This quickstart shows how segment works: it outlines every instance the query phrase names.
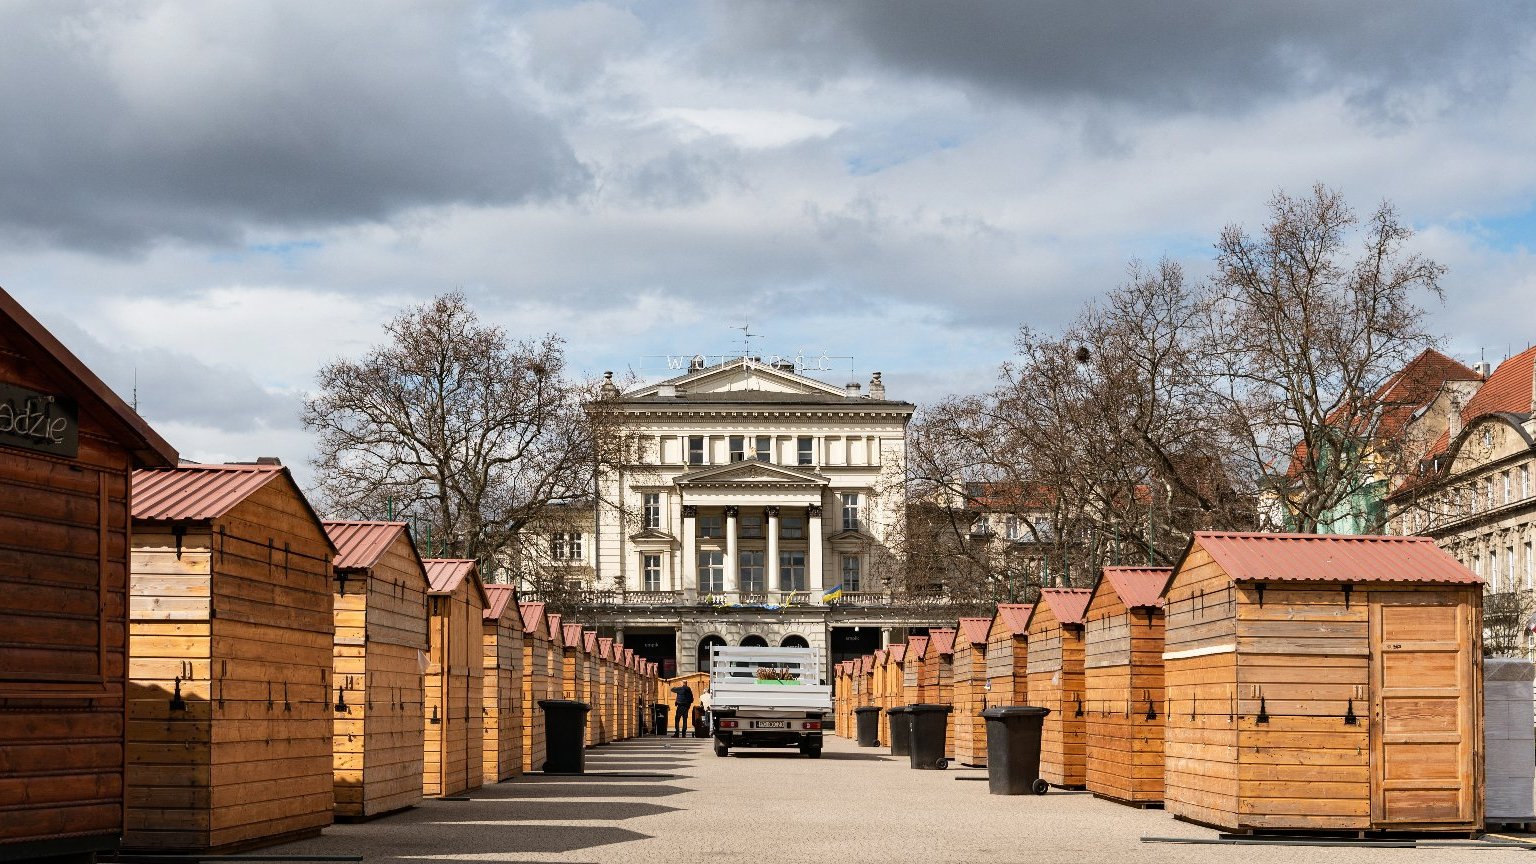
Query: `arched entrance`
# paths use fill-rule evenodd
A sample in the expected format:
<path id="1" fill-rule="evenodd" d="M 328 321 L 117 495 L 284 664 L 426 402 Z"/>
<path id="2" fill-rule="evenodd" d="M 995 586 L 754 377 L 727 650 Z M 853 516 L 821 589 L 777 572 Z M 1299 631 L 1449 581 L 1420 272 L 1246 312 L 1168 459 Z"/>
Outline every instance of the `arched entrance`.
<path id="1" fill-rule="evenodd" d="M 810 647 L 808 641 L 802 636 L 792 634 L 784 637 L 781 643 L 781 647 L 806 648 Z"/>
<path id="2" fill-rule="evenodd" d="M 756 635 L 748 635 L 741 640 L 740 647 L 768 647 L 768 643 L 763 637 Z"/>
<path id="3" fill-rule="evenodd" d="M 697 650 L 697 671 L 706 673 L 710 671 L 710 653 L 712 647 L 723 647 L 727 645 L 726 640 L 717 635 L 709 635 L 700 640 Z"/>

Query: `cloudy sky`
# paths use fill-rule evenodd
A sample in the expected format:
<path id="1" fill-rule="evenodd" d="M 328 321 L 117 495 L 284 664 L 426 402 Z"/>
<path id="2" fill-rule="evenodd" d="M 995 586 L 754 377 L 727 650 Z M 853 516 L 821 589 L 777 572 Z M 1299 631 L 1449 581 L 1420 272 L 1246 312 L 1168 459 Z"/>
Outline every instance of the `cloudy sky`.
<path id="1" fill-rule="evenodd" d="M 666 355 L 740 351 L 740 324 L 750 324 L 756 353 L 830 355 L 837 383 L 882 369 L 892 396 L 922 401 L 987 385 L 1021 322 L 1049 329 L 1123 276 L 1128 259 L 1172 255 L 1203 275 L 1222 224 L 1258 225 L 1268 196 L 1326 182 L 1364 211 L 1385 197 L 1418 229 L 1417 248 L 1450 266 L 1447 303 L 1433 307 L 1432 325 L 1459 358 L 1496 360 L 1536 339 L 1536 283 L 1531 256 L 1536 200 L 1536 4 L 1498 0 L 1280 0 L 1276 2 L 1037 0 L 489 3 L 119 2 L 6 1 L 0 16 L 0 282 L 126 396 L 190 459 L 306 458 L 310 441 L 296 421 L 297 404 L 321 362 L 364 350 L 396 310 L 455 287 L 516 336 L 564 335 L 575 370 L 662 374 Z"/>

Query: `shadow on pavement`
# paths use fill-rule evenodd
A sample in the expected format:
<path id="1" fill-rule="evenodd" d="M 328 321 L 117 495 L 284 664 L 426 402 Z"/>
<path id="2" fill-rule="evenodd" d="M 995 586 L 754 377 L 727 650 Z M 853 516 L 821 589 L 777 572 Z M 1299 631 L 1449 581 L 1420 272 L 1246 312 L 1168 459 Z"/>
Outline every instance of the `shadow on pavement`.
<path id="1" fill-rule="evenodd" d="M 491 815 L 481 817 L 491 821 L 618 821 L 679 811 L 680 808 L 650 803 L 630 801 L 606 801 L 602 802 L 582 801 L 548 800 L 544 801 L 519 801 L 513 810 L 497 810 Z"/>
<path id="2" fill-rule="evenodd" d="M 679 786 L 660 783 L 613 783 L 600 780 L 583 780 L 572 777 L 558 779 L 545 779 L 517 784 L 502 784 L 497 786 L 495 798 L 482 797 L 474 800 L 481 801 L 512 800 L 527 798 L 648 798 L 667 797 L 693 791 Z"/>
<path id="3" fill-rule="evenodd" d="M 422 861 L 483 860 L 491 856 L 537 853 L 564 853 L 601 846 L 646 839 L 652 836 L 621 828 L 581 826 L 571 827 L 520 823 L 513 825 L 480 824 L 476 826 L 473 841 L 451 846 L 445 843 L 401 838 L 401 842 L 391 846 L 391 854 L 386 860 L 418 860 Z"/>

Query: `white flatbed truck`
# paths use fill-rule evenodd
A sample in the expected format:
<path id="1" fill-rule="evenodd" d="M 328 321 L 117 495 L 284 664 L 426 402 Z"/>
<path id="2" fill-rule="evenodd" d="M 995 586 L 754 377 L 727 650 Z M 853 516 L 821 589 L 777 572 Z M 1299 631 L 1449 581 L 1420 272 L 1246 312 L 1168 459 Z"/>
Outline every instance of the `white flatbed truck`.
<path id="1" fill-rule="evenodd" d="M 747 747 L 796 748 L 808 758 L 819 758 L 822 752 L 822 731 L 833 711 L 831 687 L 822 682 L 820 652 L 815 648 L 713 647 L 711 651 L 710 705 L 715 755 L 728 756 L 732 748 Z"/>

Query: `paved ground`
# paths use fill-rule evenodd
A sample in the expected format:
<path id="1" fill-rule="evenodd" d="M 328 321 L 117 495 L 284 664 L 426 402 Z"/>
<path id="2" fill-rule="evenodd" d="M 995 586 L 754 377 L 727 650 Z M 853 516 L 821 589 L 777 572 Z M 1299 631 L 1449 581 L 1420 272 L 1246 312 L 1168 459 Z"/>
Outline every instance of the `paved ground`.
<path id="1" fill-rule="evenodd" d="M 1160 811 L 1132 809 L 1056 789 L 1046 796 L 990 797 L 982 770 L 912 771 L 900 760 L 832 738 L 820 761 L 774 751 L 715 758 L 706 741 L 648 738 L 589 750 L 587 776 L 566 778 L 532 776 L 470 792 L 464 801 L 429 801 L 411 811 L 363 824 L 333 826 L 323 837 L 264 850 L 279 854 L 362 855 L 366 861 L 669 862 L 752 862 L 756 864 L 933 862 L 1063 864 L 1110 862 L 1205 862 L 1269 864 L 1430 861 L 1471 862 L 1532 861 L 1532 852 L 1479 848 L 1387 849 L 1172 845 L 1141 842 L 1143 836 L 1214 838 L 1216 833 L 1179 822 Z"/>

